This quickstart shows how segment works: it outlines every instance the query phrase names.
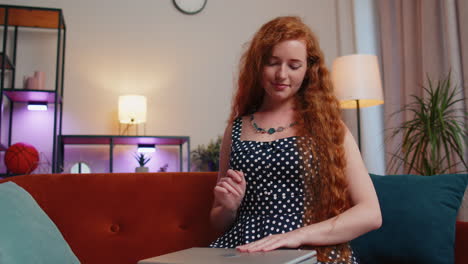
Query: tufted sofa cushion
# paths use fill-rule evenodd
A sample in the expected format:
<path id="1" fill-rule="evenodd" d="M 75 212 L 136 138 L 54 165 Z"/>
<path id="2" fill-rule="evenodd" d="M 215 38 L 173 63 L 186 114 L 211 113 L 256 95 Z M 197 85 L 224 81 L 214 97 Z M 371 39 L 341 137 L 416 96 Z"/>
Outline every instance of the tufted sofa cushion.
<path id="1" fill-rule="evenodd" d="M 139 260 L 194 246 L 206 246 L 219 235 L 209 227 L 209 212 L 212 201 L 212 190 L 216 180 L 216 173 L 163 173 L 155 174 L 115 173 L 113 174 L 59 174 L 18 176 L 0 181 L 12 180 L 29 192 L 46 213 L 56 224 L 63 236 L 82 263 L 135 263 Z"/>

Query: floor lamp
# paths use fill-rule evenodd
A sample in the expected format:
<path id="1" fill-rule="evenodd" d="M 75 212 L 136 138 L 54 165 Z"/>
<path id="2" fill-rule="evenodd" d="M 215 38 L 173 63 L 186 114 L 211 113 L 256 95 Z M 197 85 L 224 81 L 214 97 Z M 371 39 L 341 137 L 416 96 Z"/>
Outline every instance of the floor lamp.
<path id="1" fill-rule="evenodd" d="M 358 141 L 359 151 L 361 148 L 360 108 L 361 108 L 384 104 L 382 87 L 377 56 L 373 55 L 359 54 L 354 54 L 336 58 L 333 63 L 331 75 L 335 91 L 335 94 L 340 101 L 341 107 L 344 109 L 357 109 L 356 114 L 358 135 Z"/>

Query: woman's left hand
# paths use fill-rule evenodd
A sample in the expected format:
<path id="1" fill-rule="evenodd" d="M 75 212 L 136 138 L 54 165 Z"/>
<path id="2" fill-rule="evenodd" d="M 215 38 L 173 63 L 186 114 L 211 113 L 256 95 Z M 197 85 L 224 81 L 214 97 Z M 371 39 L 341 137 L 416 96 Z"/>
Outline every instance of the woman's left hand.
<path id="1" fill-rule="evenodd" d="M 301 232 L 299 230 L 295 230 L 290 232 L 282 234 L 270 235 L 264 238 L 254 242 L 237 247 L 235 248 L 241 252 L 248 252 L 269 251 L 280 248 L 297 248 L 301 246 L 302 236 Z"/>

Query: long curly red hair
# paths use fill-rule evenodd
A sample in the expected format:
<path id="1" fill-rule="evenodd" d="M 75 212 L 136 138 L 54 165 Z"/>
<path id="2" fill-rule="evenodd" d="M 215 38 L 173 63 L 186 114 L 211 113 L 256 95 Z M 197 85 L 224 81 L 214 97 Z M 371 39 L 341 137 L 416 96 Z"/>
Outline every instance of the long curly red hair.
<path id="1" fill-rule="evenodd" d="M 230 122 L 239 117 L 253 113 L 261 105 L 265 92 L 261 84 L 261 79 L 263 67 L 271 54 L 274 46 L 279 43 L 286 40 L 305 40 L 307 51 L 307 70 L 302 86 L 295 95 L 295 119 L 302 156 L 302 160 L 306 169 L 313 162 L 319 166 L 319 175 L 313 175 L 305 172 L 305 208 L 304 225 L 323 221 L 338 215 L 351 206 L 344 170 L 346 164 L 343 145 L 345 132 L 341 119 L 339 103 L 334 94 L 329 72 L 325 65 L 324 56 L 319 46 L 318 40 L 309 27 L 302 22 L 299 17 L 278 17 L 262 26 L 254 36 L 247 49 L 241 58 L 237 88 L 233 101 L 230 118 Z M 331 250 L 339 250 L 341 257 L 347 259 L 350 255 L 350 246 L 346 243 L 340 245 L 324 247 L 317 247 L 319 259 L 325 261 Z"/>

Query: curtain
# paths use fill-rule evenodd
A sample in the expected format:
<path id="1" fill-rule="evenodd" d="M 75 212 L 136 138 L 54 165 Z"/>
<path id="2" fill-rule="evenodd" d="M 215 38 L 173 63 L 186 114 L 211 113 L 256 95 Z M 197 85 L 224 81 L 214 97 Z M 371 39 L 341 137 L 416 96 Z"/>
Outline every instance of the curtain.
<path id="1" fill-rule="evenodd" d="M 389 135 L 392 128 L 409 119 L 411 113 L 404 112 L 391 116 L 404 105 L 412 101 L 411 95 L 424 96 L 422 85 L 426 83 L 427 76 L 434 80 L 441 79 L 451 70 L 452 76 L 452 82 L 457 84 L 461 97 L 467 98 L 468 94 L 468 0 L 377 0 L 377 11 L 379 20 L 382 66 L 382 73 L 385 103 L 384 107 L 386 139 L 386 162 L 389 163 L 391 157 L 390 153 L 394 153 L 401 138 L 390 140 Z M 464 207 L 460 216 L 463 220 L 468 221 L 468 202 L 467 193 L 465 193 Z M 461 102 L 457 107 L 468 112 L 468 104 Z M 465 147 L 464 157 L 468 160 L 468 152 Z M 460 110 L 460 116 L 465 115 Z"/>

